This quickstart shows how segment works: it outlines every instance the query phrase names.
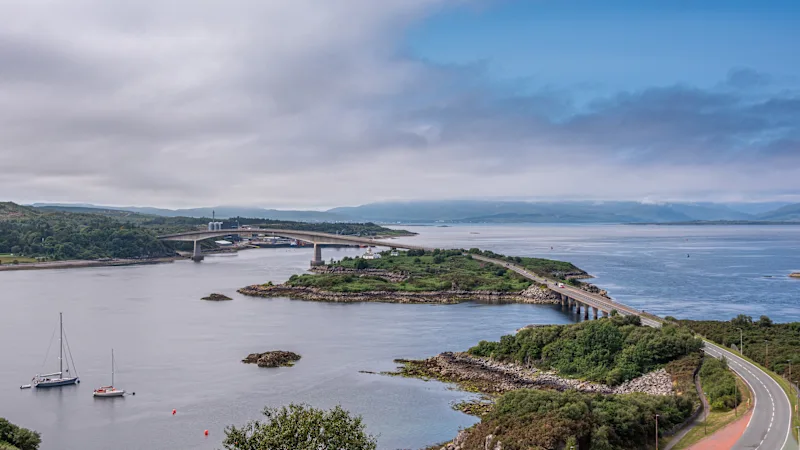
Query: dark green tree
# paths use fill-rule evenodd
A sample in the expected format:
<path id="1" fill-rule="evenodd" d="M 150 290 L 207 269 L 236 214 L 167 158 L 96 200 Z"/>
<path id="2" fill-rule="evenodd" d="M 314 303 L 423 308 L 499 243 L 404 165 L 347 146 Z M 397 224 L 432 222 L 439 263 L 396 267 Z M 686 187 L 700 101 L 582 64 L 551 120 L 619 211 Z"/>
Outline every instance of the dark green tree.
<path id="1" fill-rule="evenodd" d="M 226 428 L 223 445 L 226 450 L 375 450 L 377 446 L 375 437 L 367 434 L 361 416 L 352 416 L 339 406 L 327 411 L 304 405 L 291 404 L 280 408 L 264 408 L 265 421 L 252 421 L 240 428 L 230 426 Z"/>

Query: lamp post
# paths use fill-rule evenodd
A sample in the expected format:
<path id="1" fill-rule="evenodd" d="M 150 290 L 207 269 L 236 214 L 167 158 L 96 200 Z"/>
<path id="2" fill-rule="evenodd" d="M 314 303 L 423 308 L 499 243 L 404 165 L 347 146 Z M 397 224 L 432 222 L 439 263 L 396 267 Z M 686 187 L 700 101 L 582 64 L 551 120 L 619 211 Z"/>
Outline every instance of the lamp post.
<path id="1" fill-rule="evenodd" d="M 655 436 L 656 450 L 658 450 L 659 439 L 658 432 L 658 420 L 659 416 L 657 413 L 655 416 Z"/>
<path id="2" fill-rule="evenodd" d="M 742 328 L 738 328 L 738 329 L 740 332 L 740 346 L 739 350 L 742 355 L 744 355 L 743 346 L 743 332 Z"/>

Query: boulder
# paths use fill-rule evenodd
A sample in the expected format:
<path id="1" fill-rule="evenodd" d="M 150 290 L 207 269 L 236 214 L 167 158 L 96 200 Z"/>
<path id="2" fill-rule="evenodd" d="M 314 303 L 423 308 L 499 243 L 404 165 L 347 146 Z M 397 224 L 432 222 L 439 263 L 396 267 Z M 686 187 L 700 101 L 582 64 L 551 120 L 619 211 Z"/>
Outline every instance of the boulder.
<path id="1" fill-rule="evenodd" d="M 225 295 L 217 293 L 213 293 L 203 298 L 202 299 L 202 300 L 215 301 L 224 301 L 231 300 L 233 299 Z"/>

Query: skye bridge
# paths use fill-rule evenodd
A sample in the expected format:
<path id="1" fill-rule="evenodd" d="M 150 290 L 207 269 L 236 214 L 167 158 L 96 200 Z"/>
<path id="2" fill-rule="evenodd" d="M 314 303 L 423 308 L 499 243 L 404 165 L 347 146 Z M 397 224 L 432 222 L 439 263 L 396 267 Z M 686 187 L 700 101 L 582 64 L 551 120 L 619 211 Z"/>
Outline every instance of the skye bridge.
<path id="1" fill-rule="evenodd" d="M 209 231 L 203 230 L 158 236 L 161 241 L 170 241 L 193 242 L 194 246 L 192 260 L 199 261 L 203 259 L 201 248 L 199 242 L 208 239 L 233 235 L 270 236 L 287 238 L 314 244 L 314 256 L 311 262 L 312 266 L 324 265 L 324 261 L 322 257 L 322 245 L 364 245 L 380 247 L 386 247 L 391 249 L 424 250 L 429 251 L 434 249 L 426 247 L 404 244 L 366 237 L 353 236 L 311 231 L 276 229 L 228 229 Z"/>

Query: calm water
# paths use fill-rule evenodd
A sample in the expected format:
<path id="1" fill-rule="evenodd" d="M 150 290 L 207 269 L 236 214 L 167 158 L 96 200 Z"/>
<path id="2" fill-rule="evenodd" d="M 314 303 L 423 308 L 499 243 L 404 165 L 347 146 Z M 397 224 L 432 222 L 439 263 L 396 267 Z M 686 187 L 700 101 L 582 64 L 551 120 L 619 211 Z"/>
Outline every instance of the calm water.
<path id="1" fill-rule="evenodd" d="M 468 347 L 481 339 L 493 339 L 528 323 L 566 323 L 572 320 L 554 307 L 527 305 L 417 305 L 363 304 L 341 305 L 238 296 L 235 288 L 258 282 L 279 282 L 305 269 L 312 254 L 307 249 L 252 250 L 238 255 L 209 257 L 201 265 L 188 262 L 151 266 L 0 273 L 0 416 L 43 433 L 43 449 L 219 449 L 224 427 L 257 418 L 264 405 L 278 406 L 293 401 L 328 407 L 338 404 L 365 417 L 370 432 L 378 435 L 381 449 L 416 448 L 451 438 L 459 428 L 471 425 L 475 419 L 452 410 L 451 404 L 466 397 L 442 384 L 358 373 L 393 369 L 393 358 L 417 358 Z M 541 256 L 568 260 L 598 276 L 594 281 L 618 299 L 656 313 L 688 317 L 728 318 L 741 312 L 757 316 L 766 313 L 778 321 L 800 320 L 796 302 L 800 281 L 787 279 L 787 273 L 799 269 L 800 227 L 483 226 L 419 227 L 420 236 L 406 239 L 415 243 L 484 248 L 507 254 Z M 37 371 L 51 371 L 57 364 L 52 354 L 43 367 L 43 360 L 60 311 L 65 312 L 65 325 L 82 385 L 52 390 L 18 390 Z M 274 349 L 292 350 L 304 356 L 294 368 L 262 369 L 239 362 L 247 353 Z M 117 385 L 137 394 L 123 399 L 93 400 L 90 390 L 109 381 L 110 347 L 117 353 Z M 213 291 L 235 297 L 232 302 L 203 302 L 198 299 Z M 324 258 L 354 255 L 361 251 L 324 249 Z"/>

